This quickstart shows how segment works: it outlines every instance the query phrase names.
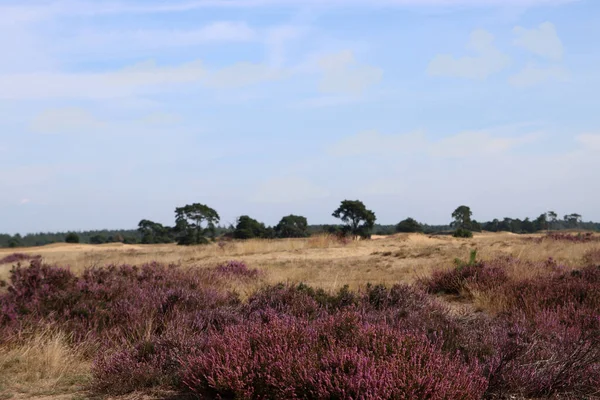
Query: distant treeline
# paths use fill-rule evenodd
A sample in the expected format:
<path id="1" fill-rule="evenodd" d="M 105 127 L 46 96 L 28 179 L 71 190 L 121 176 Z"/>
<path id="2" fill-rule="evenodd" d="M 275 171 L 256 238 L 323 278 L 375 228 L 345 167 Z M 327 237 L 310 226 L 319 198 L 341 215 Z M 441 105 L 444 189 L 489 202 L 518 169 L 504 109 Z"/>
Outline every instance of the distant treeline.
<path id="1" fill-rule="evenodd" d="M 293 215 L 283 217 L 277 225 L 270 227 L 248 216 L 242 216 L 237 219 L 236 225 L 223 226 L 212 223 L 218 221 L 218 214 L 212 209 L 206 206 L 197 204 L 176 208 L 176 226 L 170 227 L 148 220 L 141 220 L 136 230 L 101 230 L 70 232 L 42 233 L 33 233 L 22 236 L 18 234 L 14 235 L 0 234 L 0 247 L 32 247 L 64 242 L 71 243 L 100 244 L 111 243 L 140 244 L 172 243 L 187 244 L 199 244 L 207 242 L 206 237 L 213 238 L 245 239 L 258 238 L 283 238 L 306 237 L 313 235 L 326 233 L 338 235 L 345 235 L 349 233 L 349 221 L 359 215 L 364 219 L 364 215 L 371 219 L 367 225 L 356 226 L 354 233 L 364 237 L 375 235 L 389 235 L 400 232 L 422 232 L 428 234 L 451 234 L 458 229 L 478 232 L 483 231 L 497 232 L 502 231 L 517 233 L 532 233 L 548 230 L 563 230 L 572 229 L 600 231 L 600 223 L 592 222 L 583 222 L 581 215 L 575 213 L 559 218 L 555 212 L 545 213 L 534 219 L 505 218 L 484 222 L 479 222 L 471 218 L 470 208 L 466 206 L 458 207 L 452 215 L 454 221 L 447 225 L 430 225 L 421 223 L 411 218 L 407 218 L 394 225 L 374 224 L 375 215 L 359 201 L 344 201 L 342 205 L 350 208 L 337 210 L 347 213 L 348 217 L 341 217 L 346 224 L 323 224 L 309 225 L 305 217 Z M 200 225 L 207 215 L 211 218 L 206 228 Z"/>

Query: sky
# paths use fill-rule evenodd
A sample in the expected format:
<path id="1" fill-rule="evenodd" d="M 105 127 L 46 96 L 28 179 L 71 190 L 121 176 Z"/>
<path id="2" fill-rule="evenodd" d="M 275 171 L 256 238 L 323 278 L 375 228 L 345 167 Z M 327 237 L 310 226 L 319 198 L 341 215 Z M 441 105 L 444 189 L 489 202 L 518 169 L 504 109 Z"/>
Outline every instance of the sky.
<path id="1" fill-rule="evenodd" d="M 409 216 L 429 224 L 448 224 L 452 211 L 462 203 L 471 207 L 475 220 L 535 217 L 551 209 L 561 215 L 577 212 L 586 220 L 600 220 L 600 99 L 600 1 L 590 0 L 206 0 L 22 1 L 0 0 L 0 232 L 15 233 L 136 227 L 141 218 L 173 225 L 175 207 L 193 203 L 205 203 L 218 211 L 224 225 L 244 214 L 271 225 L 287 214 L 304 215 L 313 224 L 336 222 L 331 214 L 343 199 L 361 200 L 377 215 L 378 223 L 393 224 Z"/>

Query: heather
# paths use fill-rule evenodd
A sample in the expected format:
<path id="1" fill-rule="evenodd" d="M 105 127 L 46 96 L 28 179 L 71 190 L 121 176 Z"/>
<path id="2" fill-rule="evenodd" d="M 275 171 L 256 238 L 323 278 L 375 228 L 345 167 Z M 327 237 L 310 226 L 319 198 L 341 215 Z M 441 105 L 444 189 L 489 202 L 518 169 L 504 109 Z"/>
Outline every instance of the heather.
<path id="1" fill-rule="evenodd" d="M 83 347 L 91 361 L 93 378 L 88 388 L 98 395 L 119 395 L 142 391 L 168 390 L 201 398 L 278 399 L 472 399 L 517 396 L 523 397 L 590 398 L 600 392 L 600 267 L 593 264 L 575 270 L 549 260 L 534 263 L 507 257 L 481 261 L 474 256 L 467 262 L 457 261 L 451 269 L 439 271 L 413 285 L 366 285 L 355 291 L 346 286 L 333 292 L 300 283 L 264 284 L 265 273 L 234 259 L 208 268 L 185 268 L 157 263 L 89 268 L 76 276 L 69 269 L 49 265 L 37 258 L 12 269 L 6 291 L 0 297 L 0 344 L 18 343 L 41 327 L 48 327 L 61 332 L 72 346 Z M 450 294 L 457 300 L 481 305 L 479 312 L 457 313 L 443 295 Z M 258 289 L 243 299 L 230 289 L 232 281 Z M 538 275 L 517 278 L 514 271 L 520 268 L 536 269 Z"/>
<path id="2" fill-rule="evenodd" d="M 38 255 L 33 255 L 22 253 L 13 253 L 0 259 L 0 264 L 8 264 L 19 263 L 25 261 L 29 261 L 40 258 L 40 256 Z"/>

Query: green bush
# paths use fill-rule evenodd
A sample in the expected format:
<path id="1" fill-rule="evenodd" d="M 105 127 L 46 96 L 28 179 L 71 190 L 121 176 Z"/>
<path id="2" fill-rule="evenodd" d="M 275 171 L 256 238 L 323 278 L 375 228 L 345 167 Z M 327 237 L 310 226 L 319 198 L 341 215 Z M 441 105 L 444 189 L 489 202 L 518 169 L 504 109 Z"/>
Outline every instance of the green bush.
<path id="1" fill-rule="evenodd" d="M 70 233 L 66 235 L 65 240 L 66 243 L 74 243 L 72 244 L 80 243 L 80 239 L 78 235 L 74 233 Z"/>
<path id="2" fill-rule="evenodd" d="M 460 238 L 471 238 L 473 237 L 473 233 L 469 230 L 461 228 L 459 228 L 454 232 L 453 237 Z"/>

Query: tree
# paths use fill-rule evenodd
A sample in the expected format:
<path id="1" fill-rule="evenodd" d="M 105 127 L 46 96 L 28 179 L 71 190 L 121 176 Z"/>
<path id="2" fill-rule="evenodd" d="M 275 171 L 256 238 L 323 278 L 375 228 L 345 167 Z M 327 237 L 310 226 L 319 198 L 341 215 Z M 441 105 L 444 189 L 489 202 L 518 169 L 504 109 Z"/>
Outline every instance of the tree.
<path id="1" fill-rule="evenodd" d="M 564 216 L 564 221 L 569 228 L 576 228 L 582 221 L 582 216 L 578 214 L 574 213 L 573 214 L 569 214 Z"/>
<path id="2" fill-rule="evenodd" d="M 376 217 L 373 211 L 367 209 L 361 201 L 357 200 L 353 201 L 349 200 L 344 200 L 338 209 L 333 212 L 332 216 L 341 219 L 346 225 L 346 230 L 350 232 L 353 236 L 355 238 L 359 236 L 363 238 L 370 238 L 371 230 L 373 227 L 376 220 Z"/>
<path id="3" fill-rule="evenodd" d="M 7 244 L 9 248 L 15 248 L 20 247 L 24 244 L 22 244 L 22 239 L 21 235 L 17 233 L 18 234 L 16 234 L 8 240 Z"/>
<path id="4" fill-rule="evenodd" d="M 207 243 L 206 232 L 214 239 L 216 231 L 215 224 L 219 222 L 220 218 L 217 212 L 213 209 L 203 204 L 197 203 L 175 208 L 176 220 L 176 225 L 175 230 L 177 234 L 177 243 L 181 245 L 194 245 Z"/>
<path id="5" fill-rule="evenodd" d="M 90 242 L 90 244 L 98 245 L 99 244 L 103 244 L 107 242 L 107 238 L 103 235 L 98 234 L 98 235 L 91 236 L 89 240 Z"/>
<path id="6" fill-rule="evenodd" d="M 404 220 L 400 222 L 396 225 L 396 232 L 410 233 L 415 232 L 423 232 L 423 228 L 421 224 L 412 218 L 409 217 Z"/>
<path id="7" fill-rule="evenodd" d="M 464 205 L 460 205 L 452 214 L 452 218 L 455 220 L 451 224 L 452 227 L 470 230 L 471 228 L 471 219 L 472 213 L 469 207 Z"/>
<path id="8" fill-rule="evenodd" d="M 141 243 L 144 244 L 171 243 L 173 240 L 172 230 L 170 227 L 166 227 L 159 223 L 144 219 L 139 222 L 138 227 L 138 231 L 142 235 Z"/>
<path id="9" fill-rule="evenodd" d="M 68 233 L 65 238 L 65 242 L 68 243 L 75 244 L 80 242 L 80 240 L 79 236 L 75 233 L 70 232 L 72 233 Z"/>
<path id="10" fill-rule="evenodd" d="M 266 228 L 264 224 L 257 221 L 258 220 L 253 219 L 246 215 L 243 215 L 238 218 L 236 226 L 233 234 L 234 238 L 239 239 L 264 238 L 266 235 Z"/>
<path id="11" fill-rule="evenodd" d="M 545 230 L 549 228 L 548 218 L 548 214 L 547 213 L 543 213 L 537 218 L 533 221 L 535 229 L 535 231 L 540 231 Z"/>
<path id="12" fill-rule="evenodd" d="M 536 230 L 535 223 L 533 222 L 527 217 L 526 219 L 522 221 L 521 228 L 522 232 L 529 233 L 534 233 Z"/>
<path id="13" fill-rule="evenodd" d="M 547 216 L 548 224 L 548 228 L 551 229 L 556 223 L 558 219 L 558 216 L 556 212 L 552 211 L 548 211 L 546 214 Z"/>
<path id="14" fill-rule="evenodd" d="M 300 238 L 309 236 L 307 219 L 303 216 L 289 215 L 282 218 L 275 228 L 275 233 L 277 237 L 284 238 Z"/>

